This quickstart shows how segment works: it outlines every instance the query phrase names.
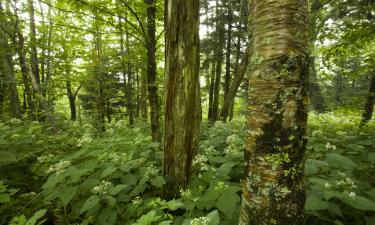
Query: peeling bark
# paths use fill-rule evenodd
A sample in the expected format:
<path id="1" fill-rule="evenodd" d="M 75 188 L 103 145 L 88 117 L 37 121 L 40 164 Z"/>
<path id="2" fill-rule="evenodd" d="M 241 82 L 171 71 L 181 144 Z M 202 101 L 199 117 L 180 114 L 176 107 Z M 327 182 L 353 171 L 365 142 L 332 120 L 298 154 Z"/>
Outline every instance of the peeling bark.
<path id="1" fill-rule="evenodd" d="M 260 58 L 259 62 L 249 73 L 249 104 L 247 143 L 245 153 L 245 176 L 243 182 L 243 191 L 240 220 L 239 225 L 283 225 L 302 224 L 304 210 L 305 196 L 303 177 L 304 164 L 303 160 L 306 143 L 307 102 L 308 64 L 307 0 L 252 0 L 249 4 L 250 13 L 249 18 L 251 49 L 255 56 Z"/>
<path id="2" fill-rule="evenodd" d="M 199 127 L 200 115 L 199 74 L 199 0 L 168 0 L 167 4 L 166 35 L 166 69 L 167 75 L 166 80 L 165 113 L 165 133 L 163 171 L 166 179 L 166 184 L 164 188 L 164 198 L 171 199 L 177 196 L 181 188 L 186 188 L 191 175 L 191 166 L 194 153 L 197 151 L 199 135 L 197 135 Z"/>

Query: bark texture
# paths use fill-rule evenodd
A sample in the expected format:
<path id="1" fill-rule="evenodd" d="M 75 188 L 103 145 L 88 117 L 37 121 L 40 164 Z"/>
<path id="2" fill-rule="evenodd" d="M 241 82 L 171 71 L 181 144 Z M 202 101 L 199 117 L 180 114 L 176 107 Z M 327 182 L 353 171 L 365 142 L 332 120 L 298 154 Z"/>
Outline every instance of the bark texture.
<path id="1" fill-rule="evenodd" d="M 155 25 L 155 21 L 156 11 L 155 0 L 146 0 L 144 1 L 147 6 L 147 47 L 147 70 L 148 94 L 150 109 L 150 117 L 152 137 L 153 141 L 161 142 L 160 122 L 159 121 L 160 109 L 158 93 L 158 89 L 156 77 L 156 48 Z"/>
<path id="2" fill-rule="evenodd" d="M 245 153 L 245 176 L 243 182 L 243 192 L 239 225 L 298 225 L 302 223 L 305 199 L 303 176 L 304 165 L 303 160 L 306 142 L 306 129 L 307 111 L 308 55 L 307 48 L 308 44 L 307 25 L 307 0 L 252 0 L 249 4 L 250 14 L 249 18 L 250 40 L 253 54 L 260 58 L 259 62 L 249 73 L 249 105 L 247 143 Z"/>
<path id="3" fill-rule="evenodd" d="M 199 83 L 199 0 L 168 0 L 167 4 L 166 37 L 166 69 L 167 75 L 166 79 L 165 128 L 164 157 L 163 167 L 166 180 L 164 192 L 165 198 L 170 199 L 177 196 L 181 188 L 185 188 L 189 181 L 191 174 L 191 167 L 193 156 L 197 149 L 198 132 L 200 112 Z"/>
<path id="4" fill-rule="evenodd" d="M 362 115 L 362 120 L 361 125 L 363 125 L 370 121 L 372 118 L 374 109 L 375 99 L 375 75 L 372 75 L 372 78 L 371 78 L 369 90 L 365 105 L 363 114 Z"/>

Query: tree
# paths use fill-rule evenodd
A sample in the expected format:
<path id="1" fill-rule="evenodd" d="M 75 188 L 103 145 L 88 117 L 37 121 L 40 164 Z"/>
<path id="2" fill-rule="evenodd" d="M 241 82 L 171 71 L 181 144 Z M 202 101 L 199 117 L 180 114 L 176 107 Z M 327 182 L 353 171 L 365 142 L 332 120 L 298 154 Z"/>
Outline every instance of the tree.
<path id="1" fill-rule="evenodd" d="M 166 69 L 167 73 L 166 82 L 165 111 L 165 128 L 164 151 L 164 159 L 163 166 L 166 183 L 164 191 L 164 196 L 168 199 L 174 198 L 181 188 L 185 188 L 190 178 L 193 155 L 197 150 L 197 146 L 196 135 L 199 125 L 197 113 L 200 109 L 199 93 L 199 0 L 168 0 L 166 4 L 167 5 L 166 32 Z"/>
<path id="2" fill-rule="evenodd" d="M 362 116 L 361 126 L 365 124 L 370 121 L 373 115 L 375 100 L 375 75 L 372 75 L 370 84 L 368 94 L 365 105 L 364 110 Z"/>
<path id="3" fill-rule="evenodd" d="M 156 30 L 155 23 L 156 18 L 155 17 L 156 11 L 155 0 L 144 0 L 147 7 L 147 36 L 146 40 L 147 56 L 147 71 L 148 93 L 148 97 L 150 108 L 150 117 L 152 136 L 153 141 L 161 142 L 160 124 L 159 119 L 160 109 L 158 93 L 158 88 L 156 80 L 156 39 L 155 34 Z"/>
<path id="4" fill-rule="evenodd" d="M 0 1 L 0 4 L 0 44 L 0 68 L 3 72 L 6 85 L 5 85 L 8 92 L 9 99 L 10 103 L 10 112 L 13 117 L 17 118 L 21 118 L 22 116 L 20 108 L 20 104 L 18 92 L 17 87 L 17 83 L 15 74 L 13 66 L 14 66 L 12 51 L 10 47 L 8 42 L 9 40 L 7 32 L 9 32 L 7 22 L 4 15 L 2 6 Z"/>
<path id="5" fill-rule="evenodd" d="M 247 121 L 248 127 L 247 143 L 245 153 L 245 176 L 244 180 L 240 220 L 239 224 L 246 225 L 302 224 L 302 220 L 304 211 L 305 195 L 303 178 L 304 166 L 303 160 L 306 142 L 307 101 L 308 59 L 307 0 L 294 0 L 256 1 L 252 0 L 249 4 L 249 23 L 251 50 L 255 57 L 260 58 L 259 62 L 249 73 L 249 99 L 248 108 L 249 112 Z"/>

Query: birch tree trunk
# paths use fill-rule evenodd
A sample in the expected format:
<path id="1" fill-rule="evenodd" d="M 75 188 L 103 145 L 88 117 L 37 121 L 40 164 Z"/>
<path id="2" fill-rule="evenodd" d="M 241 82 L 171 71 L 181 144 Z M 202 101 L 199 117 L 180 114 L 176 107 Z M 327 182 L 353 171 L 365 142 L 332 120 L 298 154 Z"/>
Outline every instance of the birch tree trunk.
<path id="1" fill-rule="evenodd" d="M 167 4 L 166 35 L 166 73 L 165 124 L 164 159 L 163 165 L 164 173 L 167 182 L 164 189 L 164 194 L 165 198 L 170 199 L 176 197 L 180 189 L 186 187 L 189 181 L 191 174 L 191 168 L 193 156 L 197 149 L 197 136 L 199 124 L 200 107 L 199 90 L 199 0 L 168 0 Z"/>
<path id="2" fill-rule="evenodd" d="M 304 165 L 303 160 L 306 143 L 307 104 L 308 64 L 307 0 L 251 0 L 249 4 L 250 13 L 249 17 L 250 39 L 252 51 L 255 56 L 259 57 L 260 61 L 249 73 L 249 103 L 247 142 L 245 153 L 245 176 L 243 182 L 243 191 L 240 220 L 239 225 L 297 225 L 302 224 L 304 210 L 305 196 L 303 177 Z"/>

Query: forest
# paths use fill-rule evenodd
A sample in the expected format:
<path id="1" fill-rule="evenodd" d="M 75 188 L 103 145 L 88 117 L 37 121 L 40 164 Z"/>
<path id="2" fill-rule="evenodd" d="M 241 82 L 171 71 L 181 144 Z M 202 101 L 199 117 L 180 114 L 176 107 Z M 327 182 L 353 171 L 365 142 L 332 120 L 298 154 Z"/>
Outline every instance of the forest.
<path id="1" fill-rule="evenodd" d="M 0 0 L 0 224 L 9 225 L 375 225 L 375 120 L 373 116 L 375 97 L 375 0 Z"/>

